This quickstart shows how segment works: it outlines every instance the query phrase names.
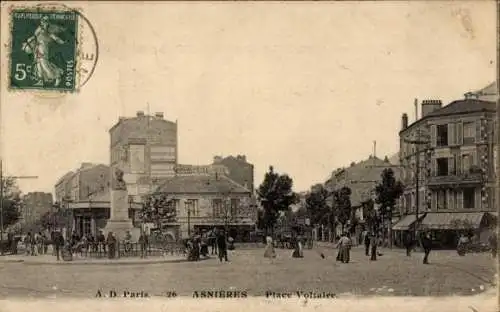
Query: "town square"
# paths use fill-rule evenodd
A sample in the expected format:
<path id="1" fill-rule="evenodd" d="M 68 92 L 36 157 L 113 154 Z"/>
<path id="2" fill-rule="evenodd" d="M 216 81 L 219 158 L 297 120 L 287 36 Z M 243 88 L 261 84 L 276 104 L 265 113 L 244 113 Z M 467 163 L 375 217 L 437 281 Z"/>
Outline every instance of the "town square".
<path id="1" fill-rule="evenodd" d="M 131 3 L 116 10 L 108 3 L 96 1 L 76 8 L 60 3 L 2 9 L 2 29 L 9 37 L 7 84 L 2 86 L 2 148 L 0 158 L 0 298 L 147 298 L 242 299 L 256 297 L 277 300 L 300 299 L 332 300 L 348 296 L 435 297 L 489 295 L 497 288 L 499 180 L 499 92 L 493 2 L 449 2 L 449 6 L 428 2 L 319 4 L 199 3 L 189 6 L 178 3 Z"/>

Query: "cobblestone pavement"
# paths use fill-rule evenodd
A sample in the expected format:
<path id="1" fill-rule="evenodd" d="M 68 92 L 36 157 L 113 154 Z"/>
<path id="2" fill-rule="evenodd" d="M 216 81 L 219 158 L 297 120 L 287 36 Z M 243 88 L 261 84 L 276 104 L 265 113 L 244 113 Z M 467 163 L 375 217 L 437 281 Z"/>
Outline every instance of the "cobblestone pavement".
<path id="1" fill-rule="evenodd" d="M 40 297 L 44 298 L 63 297 L 94 297 L 99 289 L 105 293 L 111 290 L 121 293 L 126 290 L 139 292 L 143 291 L 151 295 L 162 295 L 173 290 L 180 296 L 192 296 L 193 291 L 210 290 L 246 290 L 249 295 L 262 295 L 267 291 L 279 292 L 300 290 L 341 294 L 370 295 L 448 295 L 452 294 L 471 295 L 482 292 L 491 287 L 496 269 L 489 254 L 470 254 L 462 258 L 452 251 L 438 251 L 431 253 L 429 265 L 422 265 L 422 253 L 416 253 L 409 257 L 399 250 L 383 250 L 384 255 L 374 262 L 370 261 L 359 247 L 353 250 L 351 263 L 343 264 L 335 261 L 336 249 L 318 247 L 311 250 L 305 250 L 304 258 L 300 259 L 291 258 L 291 250 L 277 250 L 278 258 L 270 260 L 263 257 L 263 249 L 236 250 L 229 253 L 230 263 L 220 263 L 216 258 L 195 262 L 136 265 L 99 265 L 83 266 L 47 265 L 40 266 L 17 263 L 0 263 L 0 298 L 11 297 Z M 319 256 L 324 253 L 325 259 Z"/>

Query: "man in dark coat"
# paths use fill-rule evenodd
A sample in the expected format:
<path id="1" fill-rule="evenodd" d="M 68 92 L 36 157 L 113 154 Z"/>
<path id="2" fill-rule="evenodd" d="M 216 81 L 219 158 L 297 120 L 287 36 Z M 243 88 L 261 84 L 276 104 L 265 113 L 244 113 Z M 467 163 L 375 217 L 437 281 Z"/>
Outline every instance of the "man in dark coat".
<path id="1" fill-rule="evenodd" d="M 228 259 L 227 250 L 227 245 L 225 232 L 224 230 L 220 230 L 217 236 L 217 240 L 218 254 L 220 262 L 222 262 L 223 257 L 224 259 L 227 263 Z"/>
<path id="2" fill-rule="evenodd" d="M 363 240 L 364 238 L 365 254 L 367 256 L 369 256 L 370 242 L 370 234 L 369 232 L 365 232 Z"/>
<path id="3" fill-rule="evenodd" d="M 408 257 L 411 256 L 411 251 L 413 247 L 413 240 L 412 236 L 410 232 L 407 232 L 405 236 L 403 242 L 404 246 L 406 250 L 406 254 Z"/>
<path id="4" fill-rule="evenodd" d="M 63 248 L 64 244 L 64 239 L 62 234 L 61 233 L 57 231 L 58 232 L 53 232 L 53 244 L 57 258 L 58 262 L 60 260 L 61 250 Z"/>
<path id="5" fill-rule="evenodd" d="M 421 243 L 424 250 L 424 254 L 423 264 L 428 264 L 428 257 L 432 249 L 432 240 L 430 236 L 430 233 L 427 232 L 423 234 L 421 239 Z"/>

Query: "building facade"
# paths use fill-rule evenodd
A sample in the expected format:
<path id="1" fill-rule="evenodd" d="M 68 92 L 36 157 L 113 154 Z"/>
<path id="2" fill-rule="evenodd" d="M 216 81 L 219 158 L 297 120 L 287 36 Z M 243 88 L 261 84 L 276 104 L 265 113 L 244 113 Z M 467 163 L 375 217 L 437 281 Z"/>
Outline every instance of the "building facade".
<path id="1" fill-rule="evenodd" d="M 468 97 L 462 100 L 455 101 L 443 107 L 441 101 L 431 100 L 421 102 L 421 117 L 409 126 L 406 113 L 402 118 L 402 129 L 399 134 L 400 138 L 400 159 L 403 170 L 403 182 L 406 187 L 402 199 L 402 214 L 406 218 L 395 226 L 396 230 L 406 231 L 414 224 L 432 230 L 456 230 L 459 223 L 472 223 L 469 225 L 478 228 L 486 224 L 488 217 L 483 217 L 485 212 L 495 212 L 495 183 L 496 179 L 494 158 L 495 136 L 495 103 Z M 451 237 L 443 240 L 455 240 Z M 417 223 L 417 218 L 424 218 Z M 417 173 L 419 177 L 417 189 Z"/>
<path id="2" fill-rule="evenodd" d="M 178 175 L 165 181 L 156 191 L 165 195 L 175 203 L 176 215 L 176 221 L 165 225 L 174 239 L 185 238 L 192 234 L 218 227 L 226 227 L 230 235 L 238 241 L 244 241 L 250 238 L 250 233 L 254 231 L 257 214 L 257 209 L 251 191 L 223 175 L 215 174 L 190 174 L 186 175 Z"/>
<path id="3" fill-rule="evenodd" d="M 226 167 L 228 171 L 227 176 L 232 180 L 248 189 L 253 193 L 254 189 L 254 165 L 248 162 L 245 155 L 239 155 L 235 156 L 229 156 L 225 157 L 219 156 L 215 156 L 213 162 L 212 166 L 222 166 Z"/>
<path id="4" fill-rule="evenodd" d="M 88 234 L 96 235 L 99 231 L 105 227 L 106 223 L 110 216 L 110 174 L 111 176 L 110 166 L 104 164 L 82 163 L 80 167 L 64 175 L 55 185 L 56 201 L 60 207 L 65 208 L 68 213 L 68 221 L 64 227 L 66 231 L 79 233 L 79 235 Z M 134 202 L 130 202 L 130 209 L 136 209 L 140 205 Z"/>
<path id="5" fill-rule="evenodd" d="M 400 167 L 391 163 L 386 156 L 383 160 L 371 154 L 368 158 L 357 163 L 353 162 L 349 167 L 341 168 L 334 171 L 329 179 L 325 183 L 325 188 L 330 192 L 341 189 L 343 186 L 351 188 L 351 205 L 353 213 L 353 219 L 357 220 L 359 226 L 355 228 L 353 234 L 358 234 L 362 231 L 365 218 L 366 203 L 371 200 L 375 200 L 375 186 L 382 181 L 382 171 L 389 168 L 393 170 L 396 180 L 400 180 L 401 174 Z M 329 235 L 322 233 L 329 230 L 323 227 L 319 235 L 324 238 Z M 337 236 L 341 234 L 342 228 L 338 224 L 335 234 Z M 398 217 L 397 211 L 393 216 L 394 218 Z M 333 196 L 330 196 L 330 201 L 333 201 Z"/>
<path id="6" fill-rule="evenodd" d="M 53 207 L 53 197 L 51 193 L 39 192 L 30 192 L 23 196 L 22 199 L 23 204 L 22 206 L 21 217 L 25 224 L 33 224 L 38 220 L 45 214 L 52 211 Z"/>
<path id="7" fill-rule="evenodd" d="M 140 202 L 142 196 L 150 193 L 152 189 L 156 187 L 162 179 L 169 178 L 175 176 L 175 170 L 178 158 L 178 144 L 177 131 L 178 127 L 177 122 L 172 122 L 164 119 L 163 113 L 157 113 L 153 116 L 145 115 L 143 111 L 138 111 L 135 117 L 131 118 L 127 118 L 121 117 L 117 123 L 109 130 L 110 136 L 110 164 L 111 168 L 120 168 L 124 173 L 124 179 L 127 184 L 127 188 L 129 195 L 134 196 L 136 202 Z"/>

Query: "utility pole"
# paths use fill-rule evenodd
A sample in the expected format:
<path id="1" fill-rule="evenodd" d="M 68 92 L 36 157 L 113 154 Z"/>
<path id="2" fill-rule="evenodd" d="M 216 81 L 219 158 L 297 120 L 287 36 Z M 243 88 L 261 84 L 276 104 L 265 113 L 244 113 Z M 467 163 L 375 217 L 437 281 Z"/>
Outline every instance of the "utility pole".
<path id="1" fill-rule="evenodd" d="M 421 140 L 420 133 L 420 127 L 417 132 L 417 140 L 408 140 L 404 139 L 404 142 L 416 145 L 416 167 L 415 182 L 416 192 L 415 203 L 416 207 L 415 210 L 416 222 L 418 222 L 419 215 L 420 197 L 420 189 L 419 191 L 420 183 L 420 155 L 422 151 L 419 149 L 420 145 L 426 145 L 430 143 L 429 141 L 425 141 Z M 417 226 L 415 226 L 414 229 L 414 238 L 416 239 L 417 230 Z"/>
<path id="2" fill-rule="evenodd" d="M 4 245 L 3 241 L 4 223 L 3 215 L 4 215 L 3 207 L 4 197 L 4 186 L 3 165 L 3 160 L 0 159 L 0 255 L 4 256 Z M 11 179 L 36 179 L 39 177 L 37 176 L 10 176 Z"/>

